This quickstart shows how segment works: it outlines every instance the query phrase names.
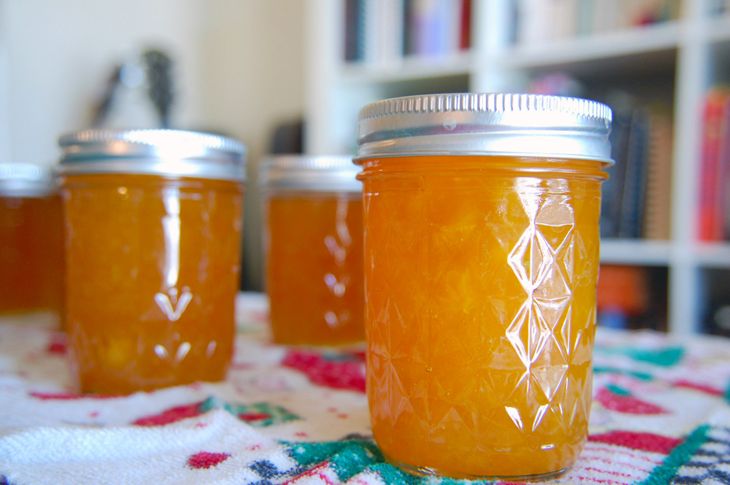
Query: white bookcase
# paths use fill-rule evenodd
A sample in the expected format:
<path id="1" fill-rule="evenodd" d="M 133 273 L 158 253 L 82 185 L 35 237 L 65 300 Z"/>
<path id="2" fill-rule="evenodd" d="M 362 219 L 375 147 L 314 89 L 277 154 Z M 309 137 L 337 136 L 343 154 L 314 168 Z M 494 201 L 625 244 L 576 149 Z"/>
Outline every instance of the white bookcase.
<path id="1" fill-rule="evenodd" d="M 602 262 L 619 264 L 666 267 L 668 271 L 668 330 L 677 334 L 699 333 L 706 297 L 701 280 L 704 271 L 728 269 L 726 297 L 730 305 L 730 243 L 702 244 L 695 239 L 702 130 L 702 103 L 708 88 L 720 82 L 730 83 L 730 16 L 710 16 L 710 0 L 682 0 L 680 17 L 675 21 L 555 41 L 528 48 L 510 44 L 508 37 L 510 23 L 509 0 L 472 0 L 471 51 L 457 55 L 435 58 L 408 58 L 381 64 L 349 63 L 344 62 L 344 0 L 308 0 L 306 25 L 307 55 L 306 147 L 310 153 L 349 153 L 355 150 L 357 111 L 366 103 L 387 97 L 427 92 L 474 91 L 523 91 L 531 76 L 558 70 L 579 76 L 625 80 L 657 72 L 673 76 L 674 141 L 671 195 L 671 236 L 669 240 L 602 240 Z"/>

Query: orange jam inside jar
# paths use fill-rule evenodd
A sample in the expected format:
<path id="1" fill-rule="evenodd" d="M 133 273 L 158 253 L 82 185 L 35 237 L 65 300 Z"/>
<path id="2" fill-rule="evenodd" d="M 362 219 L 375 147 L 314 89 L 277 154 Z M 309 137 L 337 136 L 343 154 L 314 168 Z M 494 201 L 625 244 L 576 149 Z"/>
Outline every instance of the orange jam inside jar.
<path id="1" fill-rule="evenodd" d="M 269 297 L 271 329 L 274 342 L 281 344 L 321 346 L 332 346 L 353 344 L 364 340 L 363 312 L 364 305 L 362 235 L 362 208 L 361 185 L 355 178 L 358 170 L 349 157 L 322 156 L 278 156 L 270 159 L 264 164 L 262 182 L 266 192 L 267 238 L 267 292 Z"/>
<path id="2" fill-rule="evenodd" d="M 543 96 L 466 94 L 418 96 L 377 102 L 361 111 L 359 164 L 363 166 L 367 358 L 367 390 L 374 437 L 387 459 L 411 473 L 462 478 L 539 478 L 557 475 L 575 463 L 587 436 L 591 399 L 593 346 L 599 250 L 600 187 L 609 159 L 610 109 L 592 101 Z"/>
<path id="3" fill-rule="evenodd" d="M 216 381 L 224 378 L 232 357 L 235 333 L 234 304 L 239 285 L 242 215 L 243 147 L 233 140 L 200 133 L 171 130 L 94 130 L 68 135 L 60 140 L 65 152 L 60 168 L 66 227 L 67 283 L 66 319 L 73 362 L 82 392 L 120 394 L 200 381 Z"/>
<path id="4" fill-rule="evenodd" d="M 34 164 L 20 163 L 1 163 L 0 171 L 0 315 L 31 315 L 56 322 L 60 318 L 63 296 L 63 229 L 60 198 L 49 169 Z"/>

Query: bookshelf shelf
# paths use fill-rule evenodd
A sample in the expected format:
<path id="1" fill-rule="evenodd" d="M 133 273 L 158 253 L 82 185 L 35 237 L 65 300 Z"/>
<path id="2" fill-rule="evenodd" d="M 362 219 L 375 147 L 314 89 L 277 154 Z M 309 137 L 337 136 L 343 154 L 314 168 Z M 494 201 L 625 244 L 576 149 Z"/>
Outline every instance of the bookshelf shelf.
<path id="1" fill-rule="evenodd" d="M 711 244 L 699 244 L 695 250 L 694 255 L 699 265 L 705 268 L 730 268 L 730 243 L 715 243 Z"/>
<path id="2" fill-rule="evenodd" d="M 468 76 L 470 72 L 472 60 L 469 51 L 448 56 L 436 57 L 418 57 L 414 56 L 385 63 L 376 64 L 358 63 L 343 63 L 340 72 L 342 81 L 351 84 L 398 82 L 444 77 Z"/>
<path id="3" fill-rule="evenodd" d="M 730 275 L 730 243 L 700 244 L 696 241 L 697 216 L 699 212 L 703 126 L 702 106 L 708 89 L 718 83 L 730 83 L 730 0 L 724 0 L 724 16 L 712 12 L 721 11 L 719 0 L 665 0 L 673 5 L 662 13 L 665 22 L 633 28 L 609 26 L 602 17 L 605 9 L 620 5 L 627 9 L 614 12 L 615 19 L 637 5 L 661 2 L 601 2 L 601 14 L 593 13 L 591 28 L 573 28 L 551 9 L 559 5 L 585 6 L 584 0 L 545 1 L 546 15 L 527 15 L 531 20 L 563 21 L 539 30 L 520 30 L 517 20 L 522 13 L 515 7 L 523 0 L 471 0 L 469 52 L 461 42 L 444 57 L 396 57 L 388 63 L 344 63 L 344 56 L 354 37 L 347 35 L 346 0 L 307 0 L 308 67 L 306 147 L 310 153 L 351 152 L 355 146 L 354 118 L 362 105 L 386 97 L 451 90 L 512 92 L 554 85 L 555 72 L 585 88 L 586 95 L 630 104 L 637 99 L 653 109 L 648 115 L 665 115 L 662 135 L 650 141 L 663 147 L 664 165 L 653 165 L 649 172 L 667 189 L 653 192 L 667 197 L 652 199 L 654 208 L 663 207 L 662 230 L 652 234 L 667 240 L 607 239 L 602 242 L 601 257 L 602 263 L 649 267 L 647 271 L 665 275 L 667 330 L 677 334 L 698 333 L 709 297 L 702 280 L 714 272 Z M 389 6 L 421 0 L 354 0 Z M 413 40 L 405 35 L 410 24 L 403 23 L 403 46 Z M 637 22 L 626 17 L 614 25 L 630 25 Z M 567 38 L 571 32 L 596 32 Z M 534 43 L 525 45 L 515 44 L 517 38 Z M 362 59 L 378 59 L 378 55 L 363 55 Z M 448 14 L 441 11 L 438 18 Z"/>
<path id="4" fill-rule="evenodd" d="M 564 69 L 577 68 L 581 70 L 606 69 L 606 61 L 616 61 L 632 67 L 640 66 L 646 61 L 663 63 L 675 53 L 679 45 L 680 27 L 679 22 L 669 22 L 637 29 L 612 32 L 551 42 L 541 46 L 518 46 L 508 49 L 499 59 L 504 66 L 513 69 L 559 68 Z"/>
<path id="5" fill-rule="evenodd" d="M 667 241 L 626 240 L 616 239 L 603 239 L 601 242 L 601 262 L 605 264 L 633 265 L 654 266 L 669 266 L 672 252 L 672 243 Z"/>
<path id="6" fill-rule="evenodd" d="M 730 42 L 730 15 L 726 15 L 709 20 L 705 31 L 707 37 L 710 42 Z"/>

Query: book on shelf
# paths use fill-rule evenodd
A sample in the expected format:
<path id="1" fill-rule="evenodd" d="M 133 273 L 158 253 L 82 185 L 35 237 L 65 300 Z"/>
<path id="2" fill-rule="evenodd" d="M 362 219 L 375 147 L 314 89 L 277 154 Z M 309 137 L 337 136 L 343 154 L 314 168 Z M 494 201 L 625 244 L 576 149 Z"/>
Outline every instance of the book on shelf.
<path id="1" fill-rule="evenodd" d="M 670 237 L 670 210 L 672 147 L 673 143 L 671 113 L 669 109 L 661 105 L 642 106 L 637 104 L 629 107 L 614 107 L 614 119 L 611 136 L 612 154 L 615 164 L 608 168 L 609 178 L 604 184 L 602 198 L 601 237 L 630 239 L 639 238 L 665 240 Z"/>
<path id="2" fill-rule="evenodd" d="M 708 13 L 711 15 L 721 15 L 730 13 L 730 0 L 708 0 Z"/>
<path id="3" fill-rule="evenodd" d="M 348 62 L 386 62 L 399 57 L 402 49 L 403 21 L 402 22 L 403 7 L 402 2 L 385 0 L 345 0 L 344 19 L 344 59 Z"/>
<path id="4" fill-rule="evenodd" d="M 634 109 L 631 115 L 625 150 L 620 161 L 625 165 L 623 180 L 619 181 L 624 186 L 621 195 L 617 232 L 616 236 L 620 238 L 639 238 L 643 236 L 643 220 L 647 178 L 647 171 L 649 156 L 649 117 L 647 111 L 643 109 Z"/>
<path id="5" fill-rule="evenodd" d="M 612 328 L 625 329 L 629 328 L 629 319 L 634 316 L 643 314 L 648 309 L 648 285 L 647 276 L 643 268 L 636 267 L 609 265 L 602 265 L 598 282 L 597 295 L 597 310 L 599 323 Z"/>
<path id="6" fill-rule="evenodd" d="M 597 320 L 601 326 L 619 329 L 627 329 L 650 328 L 657 330 L 666 329 L 666 270 L 650 269 L 645 267 L 617 265 L 601 265 L 597 291 Z"/>
<path id="7" fill-rule="evenodd" d="M 712 302 L 704 320 L 704 332 L 713 335 L 720 335 L 726 337 L 730 337 L 730 303 L 726 301 L 724 302 Z"/>
<path id="8" fill-rule="evenodd" d="M 679 17 L 680 0 L 513 0 L 513 7 L 517 13 L 517 22 L 514 28 L 516 44 L 525 45 L 538 45 L 546 41 L 552 41 L 580 36 L 592 35 L 598 33 L 632 28 L 674 20 Z"/>
<path id="9" fill-rule="evenodd" d="M 698 283 L 699 287 L 697 291 L 705 297 L 699 309 L 702 325 L 702 332 L 714 335 L 722 335 L 726 337 L 730 337 L 730 272 L 726 269 L 716 269 L 704 268 L 701 273 Z"/>
<path id="10" fill-rule="evenodd" d="M 348 62 L 352 62 L 359 59 L 364 55 L 361 51 L 363 44 L 361 38 L 362 34 L 361 29 L 362 26 L 358 19 L 363 14 L 358 11 L 362 3 L 357 0 L 345 0 L 344 38 L 344 59 Z"/>
<path id="11" fill-rule="evenodd" d="M 673 124 L 671 112 L 663 106 L 655 105 L 649 112 L 649 150 L 647 171 L 645 204 L 644 208 L 643 233 L 644 238 L 652 240 L 666 240 L 670 239 L 672 168 L 673 139 Z"/>
<path id="12" fill-rule="evenodd" d="M 516 25 L 518 44 L 538 44 L 546 40 L 554 40 L 575 36 L 577 25 L 576 19 L 578 3 L 572 0 L 519 0 L 517 4 L 517 27 Z"/>
<path id="13" fill-rule="evenodd" d="M 631 123 L 631 113 L 614 112 L 610 137 L 612 156 L 615 163 L 607 169 L 608 177 L 604 182 L 602 189 L 600 227 L 601 237 L 618 237 L 618 228 L 621 212 L 621 202 L 623 198 L 624 181 L 626 171 L 625 154 L 627 150 L 628 139 Z"/>
<path id="14" fill-rule="evenodd" d="M 720 144 L 719 156 L 721 169 L 719 178 L 721 179 L 721 196 L 723 228 L 723 240 L 730 241 L 730 91 L 725 102 L 725 112 L 723 132 L 723 137 Z"/>
<path id="15" fill-rule="evenodd" d="M 601 237 L 609 238 L 668 240 L 670 236 L 671 181 L 673 145 L 673 131 L 672 108 L 668 103 L 644 100 L 621 90 L 613 90 L 605 95 L 596 97 L 610 106 L 613 112 L 613 120 L 610 138 L 614 163 L 607 168 L 608 179 L 603 182 L 601 208 Z M 532 80 L 528 91 L 539 94 L 586 97 L 593 97 L 579 81 L 564 73 L 557 72 L 546 74 Z"/>
<path id="16" fill-rule="evenodd" d="M 344 19 L 344 61 L 349 62 L 359 62 L 376 65 L 391 64 L 409 56 L 432 57 L 453 55 L 470 47 L 471 27 L 471 0 L 345 0 Z"/>
<path id="17" fill-rule="evenodd" d="M 697 239 L 704 242 L 714 242 L 730 239 L 730 88 L 717 87 L 710 90 L 705 97 L 702 114 L 703 118 L 702 140 L 700 164 L 700 179 L 697 224 Z"/>

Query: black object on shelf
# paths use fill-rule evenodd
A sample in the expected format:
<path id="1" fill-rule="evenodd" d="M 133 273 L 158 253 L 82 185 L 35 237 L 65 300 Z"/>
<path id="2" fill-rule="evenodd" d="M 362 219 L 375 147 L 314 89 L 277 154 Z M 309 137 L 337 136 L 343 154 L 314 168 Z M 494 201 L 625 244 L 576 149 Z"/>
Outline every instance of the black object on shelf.
<path id="1" fill-rule="evenodd" d="M 305 125 L 303 119 L 296 119 L 296 120 L 278 123 L 274 128 L 271 138 L 269 152 L 272 154 L 297 154 L 304 153 Z"/>
<path id="2" fill-rule="evenodd" d="M 171 127 L 171 112 L 174 101 L 173 62 L 166 53 L 158 49 L 147 49 L 137 58 L 114 66 L 107 80 L 99 101 L 93 106 L 90 123 L 92 127 L 99 128 L 119 122 L 118 118 L 121 112 L 121 122 L 124 127 L 129 123 L 128 115 L 130 110 L 139 112 L 139 106 L 151 107 L 142 126 L 136 118 L 132 123 L 137 126 L 167 128 Z"/>
<path id="3" fill-rule="evenodd" d="M 160 126 L 164 128 L 170 128 L 170 115 L 171 109 L 174 99 L 172 75 L 172 62 L 169 56 L 162 51 L 157 49 L 149 49 L 144 52 L 142 56 L 145 67 L 148 87 L 148 95 L 157 112 L 159 118 Z"/>

